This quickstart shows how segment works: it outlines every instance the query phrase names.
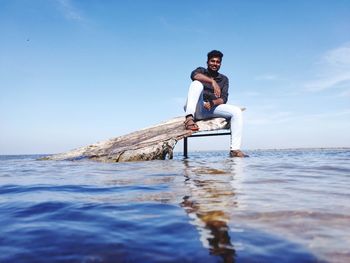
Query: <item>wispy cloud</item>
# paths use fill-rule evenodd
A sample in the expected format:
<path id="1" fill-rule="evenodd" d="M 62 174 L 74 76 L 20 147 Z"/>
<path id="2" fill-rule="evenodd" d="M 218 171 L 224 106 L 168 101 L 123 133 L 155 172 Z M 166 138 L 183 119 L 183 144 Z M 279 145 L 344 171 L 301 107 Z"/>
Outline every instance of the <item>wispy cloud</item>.
<path id="1" fill-rule="evenodd" d="M 243 92 L 242 94 L 243 96 L 252 97 L 256 97 L 261 96 L 261 93 L 253 91 L 248 91 L 250 92 Z"/>
<path id="2" fill-rule="evenodd" d="M 321 120 L 325 119 L 329 120 L 330 118 L 343 117 L 350 116 L 350 109 L 344 109 L 339 111 L 333 112 L 322 113 L 316 114 L 308 114 L 304 116 L 303 117 L 307 119 L 311 119 L 313 120 L 317 119 Z"/>
<path id="3" fill-rule="evenodd" d="M 268 114 L 267 111 L 265 114 L 254 112 L 250 115 L 246 116 L 248 117 L 245 122 L 248 124 L 253 125 L 265 125 L 273 123 L 275 123 L 274 124 L 287 122 L 295 115 L 291 112 L 286 112 L 288 111 L 282 112 L 271 112 L 271 110 Z"/>
<path id="4" fill-rule="evenodd" d="M 347 43 L 347 44 L 333 50 L 331 50 L 325 54 L 324 59 L 326 61 L 331 65 L 336 67 L 349 69 L 350 63 L 350 43 Z"/>
<path id="5" fill-rule="evenodd" d="M 270 112 L 265 114 L 257 113 L 253 113 L 246 119 L 246 123 L 250 125 L 269 125 L 274 124 L 306 122 L 308 123 L 318 121 L 322 121 L 322 122 L 339 119 L 342 119 L 350 117 L 350 109 L 342 109 L 344 110 L 329 112 L 321 113 L 299 114 L 291 112 Z"/>
<path id="6" fill-rule="evenodd" d="M 345 90 L 341 92 L 336 96 L 338 97 L 350 97 L 350 89 L 346 89 L 348 90 Z"/>
<path id="7" fill-rule="evenodd" d="M 348 86 L 350 85 L 350 72 L 345 72 L 341 74 L 336 74 L 333 76 L 324 77 L 310 82 L 305 85 L 306 88 L 311 91 L 319 91 L 332 88 Z"/>
<path id="8" fill-rule="evenodd" d="M 346 87 L 350 86 L 350 42 L 344 45 L 332 50 L 330 50 L 323 55 L 320 60 L 318 64 L 319 67 L 318 72 L 318 77 L 311 81 L 305 84 L 305 89 L 312 91 L 319 91 L 328 89 L 333 88 L 337 88 Z"/>
<path id="9" fill-rule="evenodd" d="M 278 75 L 274 74 L 265 74 L 257 76 L 254 78 L 257 80 L 263 80 L 270 81 L 277 80 L 279 79 Z"/>
<path id="10" fill-rule="evenodd" d="M 166 17 L 162 16 L 158 17 L 159 24 L 165 29 L 165 30 L 176 33 L 189 33 L 202 34 L 206 33 L 204 29 L 200 27 L 191 27 L 187 25 L 186 26 L 182 25 L 179 23 L 171 23 Z"/>
<path id="11" fill-rule="evenodd" d="M 174 97 L 170 99 L 172 101 L 170 102 L 180 107 L 183 107 L 184 106 L 186 102 L 186 98 L 184 97 Z"/>
<path id="12" fill-rule="evenodd" d="M 71 0 L 56 0 L 59 5 L 60 9 L 66 18 L 66 19 L 76 21 L 82 21 L 84 20 L 82 15 L 80 11 L 73 5 L 73 1 Z"/>

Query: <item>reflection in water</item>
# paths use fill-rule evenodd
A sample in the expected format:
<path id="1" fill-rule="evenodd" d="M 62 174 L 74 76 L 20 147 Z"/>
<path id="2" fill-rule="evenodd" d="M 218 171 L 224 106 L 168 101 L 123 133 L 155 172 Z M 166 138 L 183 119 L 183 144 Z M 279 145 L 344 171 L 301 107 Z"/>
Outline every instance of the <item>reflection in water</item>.
<path id="1" fill-rule="evenodd" d="M 189 160 L 184 160 L 185 168 L 184 174 L 186 179 L 185 184 L 189 189 L 190 195 L 183 198 L 182 206 L 191 218 L 193 223 L 198 229 L 203 246 L 209 249 L 210 254 L 220 256 L 224 262 L 235 262 L 235 250 L 231 242 L 229 232 L 230 210 L 237 205 L 234 199 L 235 195 L 234 190 L 232 186 L 233 174 L 218 169 L 208 168 L 198 168 L 198 166 L 190 167 Z"/>

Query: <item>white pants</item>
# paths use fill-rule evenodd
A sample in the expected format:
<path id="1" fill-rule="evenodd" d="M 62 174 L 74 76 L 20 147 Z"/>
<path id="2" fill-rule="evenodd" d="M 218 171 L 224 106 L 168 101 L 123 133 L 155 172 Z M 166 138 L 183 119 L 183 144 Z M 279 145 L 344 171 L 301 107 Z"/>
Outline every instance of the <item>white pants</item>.
<path id="1" fill-rule="evenodd" d="M 192 114 L 196 120 L 207 119 L 217 117 L 222 117 L 231 120 L 231 141 L 230 150 L 238 150 L 241 148 L 242 130 L 243 123 L 242 116 L 242 112 L 240 108 L 234 105 L 222 104 L 212 108 L 210 111 L 204 108 L 203 93 L 203 84 L 196 80 L 191 83 L 188 93 L 187 100 L 185 108 L 186 116 Z"/>

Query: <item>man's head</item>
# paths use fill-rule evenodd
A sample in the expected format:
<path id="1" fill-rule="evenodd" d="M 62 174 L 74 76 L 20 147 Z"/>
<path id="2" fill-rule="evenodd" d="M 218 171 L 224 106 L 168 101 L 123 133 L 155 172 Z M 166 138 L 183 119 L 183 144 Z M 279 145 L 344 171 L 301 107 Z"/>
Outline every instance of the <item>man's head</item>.
<path id="1" fill-rule="evenodd" d="M 217 50 L 211 50 L 207 55 L 208 58 L 207 61 L 208 70 L 215 72 L 218 72 L 221 66 L 222 56 L 223 58 L 223 53 Z"/>

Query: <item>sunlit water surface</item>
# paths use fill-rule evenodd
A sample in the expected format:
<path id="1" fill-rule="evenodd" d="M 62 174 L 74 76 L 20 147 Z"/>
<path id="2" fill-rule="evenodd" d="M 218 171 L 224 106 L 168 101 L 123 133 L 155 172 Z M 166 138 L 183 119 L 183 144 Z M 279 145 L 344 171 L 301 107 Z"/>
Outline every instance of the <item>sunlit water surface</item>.
<path id="1" fill-rule="evenodd" d="M 350 149 L 312 149 L 308 150 L 290 150 L 250 151 L 250 158 L 240 159 L 227 157 L 227 152 L 191 153 L 189 159 L 185 160 L 178 154 L 173 160 L 106 164 L 87 161 L 69 162 L 37 161 L 38 156 L 0 156 L 0 262 L 350 262 Z"/>

